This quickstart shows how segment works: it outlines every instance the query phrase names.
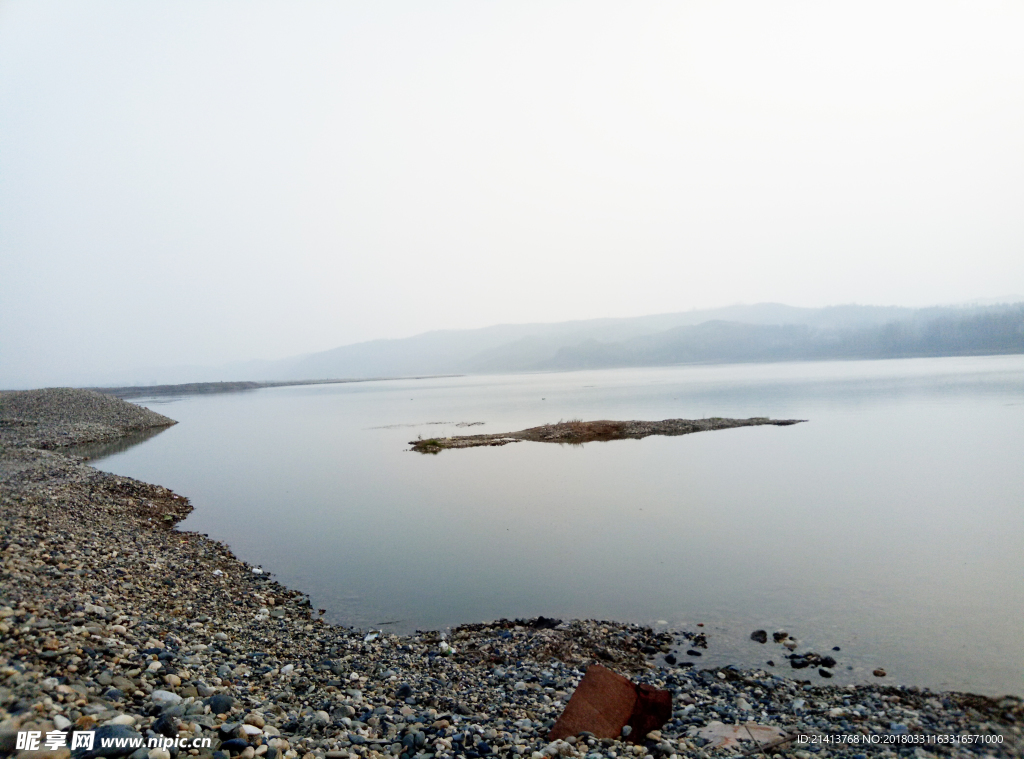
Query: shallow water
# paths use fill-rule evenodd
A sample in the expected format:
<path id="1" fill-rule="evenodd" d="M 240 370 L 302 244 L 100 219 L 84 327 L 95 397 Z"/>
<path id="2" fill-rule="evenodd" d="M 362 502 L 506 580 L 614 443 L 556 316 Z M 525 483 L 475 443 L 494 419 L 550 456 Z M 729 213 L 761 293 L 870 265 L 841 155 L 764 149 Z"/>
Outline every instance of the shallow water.
<path id="1" fill-rule="evenodd" d="M 332 622 L 405 631 L 506 617 L 549 616 L 631 620 L 708 631 L 709 649 L 697 664 L 779 665 L 777 671 L 820 681 L 814 669 L 790 670 L 779 645 L 750 642 L 752 629 L 787 629 L 806 648 L 837 658 L 835 683 L 872 680 L 871 670 L 882 665 L 893 682 L 988 693 L 1024 693 L 1024 474 L 1024 356 L 684 367 L 397 381 L 277 388 L 234 394 L 139 401 L 181 422 L 144 443 L 98 461 L 98 467 L 170 487 L 191 499 L 196 511 L 181 526 L 223 540 L 243 559 L 264 566 L 286 585 L 306 591 Z M 530 442 L 421 455 L 407 451 L 409 441 L 421 437 L 510 431 L 564 419 L 648 419 L 765 416 L 810 420 L 792 427 L 756 427 L 570 447 Z"/>

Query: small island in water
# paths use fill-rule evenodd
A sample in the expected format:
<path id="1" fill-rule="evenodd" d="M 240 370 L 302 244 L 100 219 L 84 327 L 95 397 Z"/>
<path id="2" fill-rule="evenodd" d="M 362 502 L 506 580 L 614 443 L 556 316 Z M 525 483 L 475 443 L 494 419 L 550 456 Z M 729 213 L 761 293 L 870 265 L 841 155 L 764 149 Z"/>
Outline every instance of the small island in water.
<path id="1" fill-rule="evenodd" d="M 659 421 L 617 421 L 605 420 L 589 421 L 573 420 L 544 425 L 514 432 L 421 439 L 409 442 L 413 451 L 435 454 L 445 449 L 464 448 L 486 446 L 500 446 L 525 440 L 580 445 L 587 442 L 626 439 L 639 439 L 653 435 L 674 436 L 704 431 L 763 425 L 788 426 L 808 420 L 775 420 L 765 417 L 742 419 L 712 417 L 703 419 L 670 419 Z"/>

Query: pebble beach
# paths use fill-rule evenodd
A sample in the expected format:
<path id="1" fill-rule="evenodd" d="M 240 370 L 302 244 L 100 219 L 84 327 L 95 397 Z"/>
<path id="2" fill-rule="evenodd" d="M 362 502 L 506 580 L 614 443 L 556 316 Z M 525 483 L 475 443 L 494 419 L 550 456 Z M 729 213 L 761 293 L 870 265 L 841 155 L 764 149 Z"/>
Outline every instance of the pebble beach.
<path id="1" fill-rule="evenodd" d="M 192 510 L 186 494 L 99 471 L 67 449 L 87 443 L 109 442 L 175 422 L 147 409 L 89 390 L 49 389 L 0 393 L 0 755 L 28 759 L 92 759 L 98 749 L 18 749 L 18 733 L 96 731 L 96 735 L 204 739 L 200 748 L 105 749 L 102 755 L 149 759 L 196 756 L 206 759 L 447 759 L 451 757 L 710 757 L 773 752 L 795 757 L 1024 756 L 1024 705 L 1016 695 L 997 698 L 892 685 L 881 675 L 868 684 L 836 686 L 800 679 L 801 669 L 702 668 L 693 661 L 679 661 L 672 652 L 704 644 L 699 630 L 666 631 L 615 621 L 538 619 L 500 620 L 405 636 L 327 624 L 302 592 L 279 585 L 270 574 L 237 558 L 224 543 L 174 527 Z M 672 693 L 672 718 L 658 731 L 621 740 L 582 735 L 551 742 L 547 734 L 592 663 Z M 829 656 L 795 649 L 800 666 L 828 670 Z M 755 744 L 753 734 L 778 736 Z"/>

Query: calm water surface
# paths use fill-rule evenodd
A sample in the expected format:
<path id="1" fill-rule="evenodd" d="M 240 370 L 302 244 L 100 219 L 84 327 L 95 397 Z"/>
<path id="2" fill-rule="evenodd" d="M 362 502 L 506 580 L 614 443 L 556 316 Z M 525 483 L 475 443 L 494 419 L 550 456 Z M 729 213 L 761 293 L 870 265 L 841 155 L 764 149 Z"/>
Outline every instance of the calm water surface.
<path id="1" fill-rule="evenodd" d="M 749 641 L 752 629 L 786 629 L 808 648 L 838 658 L 836 683 L 872 680 L 871 669 L 883 665 L 894 682 L 990 693 L 1024 693 L 1024 356 L 1000 357 L 685 367 L 376 382 L 269 389 L 245 393 L 142 402 L 181 424 L 98 462 L 99 468 L 165 485 L 190 498 L 196 510 L 181 526 L 227 542 L 241 558 L 268 569 L 287 585 L 307 592 L 332 622 L 405 631 L 506 617 L 549 616 L 632 620 L 690 630 L 703 622 L 711 643 L 699 665 L 785 663 L 782 648 Z M 683 436 L 569 446 L 529 443 L 419 455 L 406 450 L 414 438 L 514 430 L 564 419 L 648 419 L 765 416 L 809 419 L 797 426 L 744 428 Z"/>

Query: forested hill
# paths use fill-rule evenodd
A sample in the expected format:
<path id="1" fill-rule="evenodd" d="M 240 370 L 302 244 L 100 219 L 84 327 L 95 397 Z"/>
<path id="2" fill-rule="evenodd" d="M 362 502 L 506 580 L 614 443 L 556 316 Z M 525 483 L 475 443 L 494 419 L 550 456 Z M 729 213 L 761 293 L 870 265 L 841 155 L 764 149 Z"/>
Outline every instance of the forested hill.
<path id="1" fill-rule="evenodd" d="M 663 365 L 705 362 L 759 362 L 826 359 L 871 359 L 1024 353 L 1024 305 L 1013 309 L 961 315 L 947 315 L 927 320 L 914 319 L 895 321 L 880 325 L 845 329 L 823 329 L 805 325 L 760 325 L 716 320 L 614 343 L 592 341 L 562 348 L 538 368 L 561 369 Z"/>
<path id="2" fill-rule="evenodd" d="M 398 377 L 431 374 L 511 372 L 723 362 L 759 362 L 826 359 L 867 359 L 1024 353 L 1024 303 L 1010 305 L 916 309 L 895 307 L 841 306 L 814 309 L 765 304 L 640 317 L 543 324 L 504 325 L 472 330 L 434 331 L 402 339 L 365 342 L 285 360 L 250 365 L 245 374 L 267 379 Z"/>

